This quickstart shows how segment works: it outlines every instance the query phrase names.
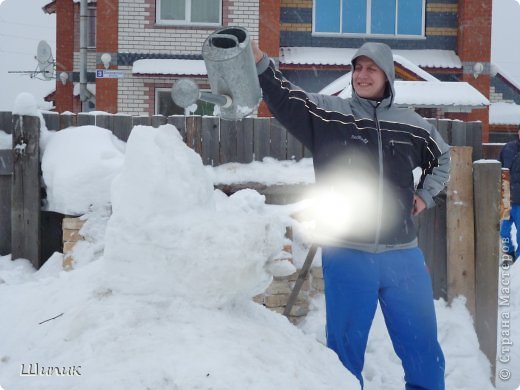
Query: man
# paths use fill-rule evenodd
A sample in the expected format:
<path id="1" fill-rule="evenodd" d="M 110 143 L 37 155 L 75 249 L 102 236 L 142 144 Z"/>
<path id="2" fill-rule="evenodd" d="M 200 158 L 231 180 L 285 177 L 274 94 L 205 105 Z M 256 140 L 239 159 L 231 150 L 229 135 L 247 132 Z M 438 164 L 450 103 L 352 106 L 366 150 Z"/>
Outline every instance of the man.
<path id="1" fill-rule="evenodd" d="M 343 217 L 354 219 L 349 228 L 333 236 L 328 230 L 326 245 L 321 242 L 327 316 L 327 343 L 338 355 L 343 364 L 355 375 L 363 386 L 362 370 L 369 331 L 379 301 L 395 351 L 400 358 L 405 372 L 406 389 L 444 390 L 444 358 L 438 340 L 431 282 L 422 253 L 418 247 L 412 216 L 435 204 L 433 198 L 444 188 L 449 176 L 449 148 L 432 125 L 411 110 L 397 108 L 393 105 L 395 72 L 392 51 L 387 45 L 379 43 L 365 43 L 352 58 L 352 99 L 307 93 L 287 81 L 265 54 L 252 44 L 264 100 L 275 117 L 312 152 L 317 184 L 340 195 L 350 207 L 350 212 Z M 419 165 L 423 172 L 417 191 L 414 186 L 412 170 Z M 355 196 L 356 183 L 365 191 L 363 196 Z M 363 203 L 368 198 L 369 207 Z"/>
<path id="2" fill-rule="evenodd" d="M 510 197 L 511 203 L 510 216 L 508 220 L 502 220 L 500 232 L 503 252 L 510 256 L 509 262 L 514 263 L 518 255 L 517 251 L 514 247 L 511 234 L 512 224 L 516 229 L 516 237 L 517 247 L 520 242 L 520 153 L 520 127 L 518 131 L 517 139 L 509 142 L 505 144 L 500 153 L 499 159 L 503 168 L 507 168 L 510 173 Z"/>

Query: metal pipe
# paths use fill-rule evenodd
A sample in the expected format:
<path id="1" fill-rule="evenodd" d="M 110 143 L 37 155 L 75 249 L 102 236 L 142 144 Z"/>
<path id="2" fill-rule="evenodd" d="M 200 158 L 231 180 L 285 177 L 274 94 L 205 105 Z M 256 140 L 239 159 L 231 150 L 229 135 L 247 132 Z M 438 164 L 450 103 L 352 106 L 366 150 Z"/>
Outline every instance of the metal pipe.
<path id="1" fill-rule="evenodd" d="M 89 94 L 87 90 L 87 50 L 88 32 L 87 28 L 88 24 L 88 0 L 81 0 L 80 5 L 80 60 L 79 58 L 80 66 L 80 99 L 82 103 L 88 100 Z"/>
<path id="2" fill-rule="evenodd" d="M 200 92 L 200 94 L 199 99 L 207 102 L 223 107 L 221 108 L 226 108 L 230 107 L 232 103 L 232 99 L 229 96 L 225 95 L 220 95 L 207 92 Z"/>

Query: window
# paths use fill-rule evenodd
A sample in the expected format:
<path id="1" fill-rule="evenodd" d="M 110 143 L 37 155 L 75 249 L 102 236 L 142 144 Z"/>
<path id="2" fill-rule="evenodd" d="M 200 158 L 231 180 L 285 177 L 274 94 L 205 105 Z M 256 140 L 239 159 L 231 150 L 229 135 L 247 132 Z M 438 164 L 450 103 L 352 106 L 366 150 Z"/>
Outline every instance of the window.
<path id="1" fill-rule="evenodd" d="M 156 108 L 155 110 L 156 114 L 167 116 L 174 115 L 201 115 L 212 116 L 214 111 L 214 106 L 213 104 L 201 101 L 197 101 L 197 110 L 193 113 L 189 113 L 183 108 L 176 105 L 173 101 L 171 97 L 171 89 L 157 88 L 156 91 Z"/>
<path id="2" fill-rule="evenodd" d="M 367 35 L 408 37 L 424 37 L 425 0 L 314 0 L 313 15 L 313 32 L 318 34 Z"/>
<path id="3" fill-rule="evenodd" d="M 95 48 L 96 46 L 96 8 L 92 7 L 88 7 L 88 23 L 87 27 L 88 31 L 88 38 L 87 47 L 91 48 Z"/>
<path id="4" fill-rule="evenodd" d="M 198 25 L 220 25 L 221 21 L 221 15 L 222 11 L 221 0 L 157 0 L 157 22 L 160 24 L 170 24 L 187 25 L 191 24 Z"/>

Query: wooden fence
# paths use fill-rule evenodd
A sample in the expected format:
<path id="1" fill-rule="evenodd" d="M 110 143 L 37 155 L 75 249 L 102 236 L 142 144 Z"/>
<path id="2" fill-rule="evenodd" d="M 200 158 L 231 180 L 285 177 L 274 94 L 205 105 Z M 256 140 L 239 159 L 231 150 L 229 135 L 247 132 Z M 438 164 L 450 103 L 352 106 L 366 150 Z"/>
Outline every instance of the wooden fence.
<path id="1" fill-rule="evenodd" d="M 143 125 L 156 127 L 168 123 L 175 125 L 182 135 L 187 144 L 200 154 L 205 165 L 211 165 L 216 166 L 224 163 L 233 162 L 248 163 L 252 161 L 260 161 L 265 157 L 272 157 L 280 160 L 291 159 L 299 160 L 303 157 L 311 157 L 310 152 L 294 137 L 274 118 L 246 118 L 240 121 L 227 121 L 214 117 L 188 116 L 136 116 L 101 114 L 95 115 L 86 113 L 74 114 L 48 112 L 43 114 L 47 128 L 51 130 L 59 130 L 71 126 L 95 125 L 109 130 L 120 139 L 126 142 L 133 127 L 137 125 Z M 481 127 L 480 122 L 465 122 L 440 119 L 431 119 L 431 123 L 435 124 L 441 134 L 450 145 L 457 146 L 471 146 L 473 150 L 473 161 L 482 158 Z M 8 112 L 0 112 L 0 129 L 10 133 L 13 129 L 12 113 Z"/>
<path id="2" fill-rule="evenodd" d="M 449 144 L 455 146 L 452 150 L 452 178 L 446 192 L 439 196 L 435 207 L 424 212 L 416 219 L 419 241 L 432 276 L 435 297 L 450 300 L 461 293 L 466 296 L 468 308 L 473 314 L 482 349 L 494 365 L 496 354 L 496 322 L 498 290 L 500 167 L 498 162 L 478 163 L 483 155 L 480 123 L 443 120 L 431 120 Z M 168 123 L 175 125 L 182 135 L 186 143 L 201 155 L 204 164 L 214 166 L 229 162 L 246 163 L 269 156 L 280 160 L 305 158 L 311 154 L 273 118 L 248 118 L 238 122 L 222 121 L 215 117 L 185 116 L 170 116 L 135 117 L 123 115 L 105 115 L 44 113 L 44 117 L 48 130 L 59 130 L 70 126 L 91 125 L 107 128 L 123 141 L 127 140 L 133 127 L 137 125 L 157 126 Z M 58 235 L 54 226 L 60 215 L 40 213 L 40 177 L 38 167 L 38 148 L 28 149 L 24 156 L 19 156 L 14 150 L 0 151 L 0 254 L 12 253 L 14 257 L 28 257 L 38 268 L 49 255 L 49 249 L 45 250 L 40 247 L 32 252 L 26 248 L 35 242 L 42 245 L 52 242 Z M 301 199 L 304 185 L 290 186 L 256 186 L 257 190 L 265 194 L 269 203 L 292 202 Z M 16 144 L 21 130 L 37 132 L 34 118 L 14 116 L 7 112 L 0 112 L 0 129 L 12 133 Z M 229 193 L 244 188 L 243 184 L 223 188 Z M 27 194 L 20 190 L 20 179 Z M 44 223 L 51 224 L 42 229 Z M 42 236 L 50 234 L 52 239 Z M 26 215 L 32 207 L 33 212 Z"/>

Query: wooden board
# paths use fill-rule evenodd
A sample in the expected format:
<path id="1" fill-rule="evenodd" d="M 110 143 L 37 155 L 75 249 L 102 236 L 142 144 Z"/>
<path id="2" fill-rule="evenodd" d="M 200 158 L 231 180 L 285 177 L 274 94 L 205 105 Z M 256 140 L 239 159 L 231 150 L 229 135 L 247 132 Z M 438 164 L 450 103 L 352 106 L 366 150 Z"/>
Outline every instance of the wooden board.
<path id="1" fill-rule="evenodd" d="M 447 265 L 448 287 L 448 300 L 450 301 L 457 296 L 462 295 L 466 297 L 466 304 L 470 312 L 474 315 L 475 311 L 475 263 L 474 230 L 473 189 L 472 158 L 472 147 L 451 147 L 451 160 L 452 164 L 450 178 L 447 189 L 447 240 L 448 256 Z"/>
<path id="2" fill-rule="evenodd" d="M 483 163 L 474 163 L 475 226 L 476 236 L 475 246 L 476 250 L 476 309 L 475 326 L 479 341 L 481 350 L 485 353 L 492 365 L 492 372 L 495 372 L 497 337 L 497 322 L 499 282 L 499 223 L 501 168 L 499 161 L 487 161 Z M 506 280 L 500 282 L 505 284 L 510 282 Z"/>
<path id="3" fill-rule="evenodd" d="M 14 122 L 13 137 L 13 146 L 14 152 L 12 184 L 12 202 L 11 222 L 12 232 L 11 241 L 12 259 L 23 258 L 28 259 L 37 270 L 42 264 L 40 257 L 40 170 L 39 164 L 40 160 L 39 136 L 40 132 L 40 121 L 38 117 L 32 116 L 20 116 L 16 115 L 12 117 Z"/>

